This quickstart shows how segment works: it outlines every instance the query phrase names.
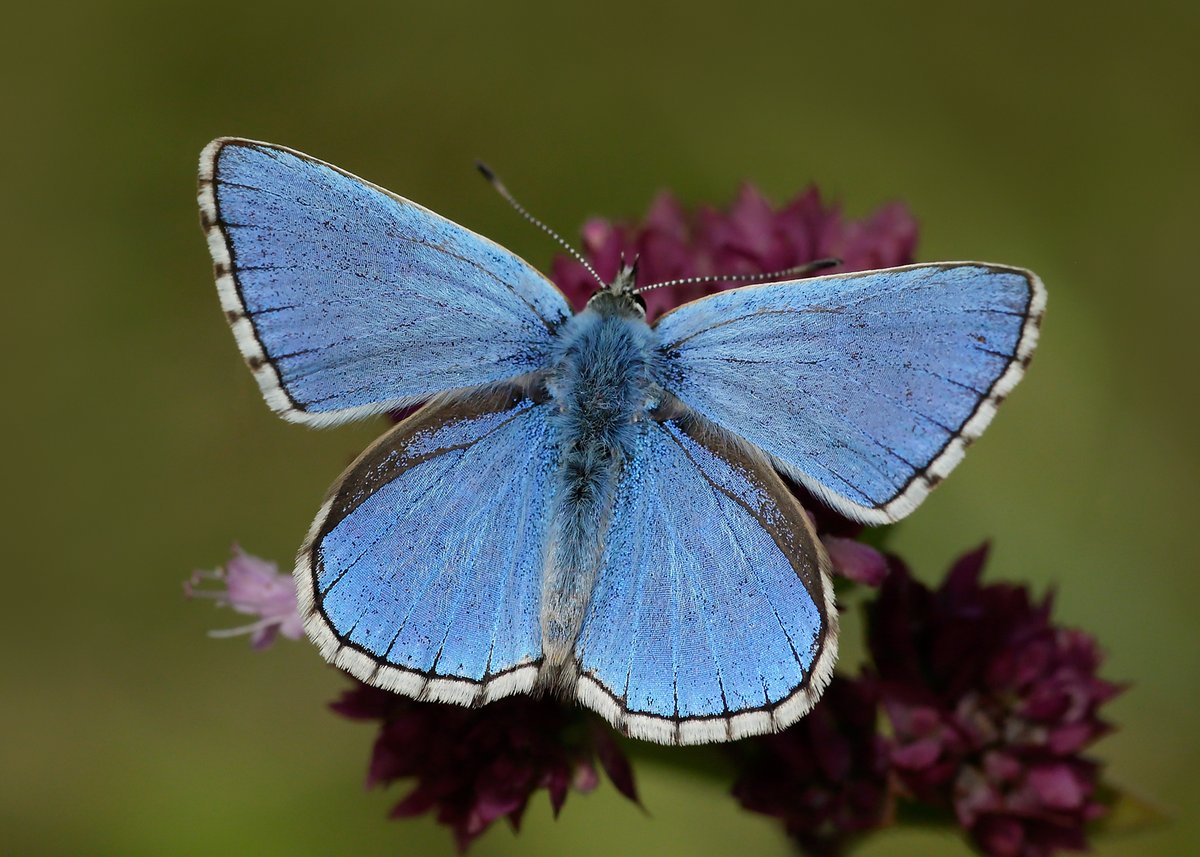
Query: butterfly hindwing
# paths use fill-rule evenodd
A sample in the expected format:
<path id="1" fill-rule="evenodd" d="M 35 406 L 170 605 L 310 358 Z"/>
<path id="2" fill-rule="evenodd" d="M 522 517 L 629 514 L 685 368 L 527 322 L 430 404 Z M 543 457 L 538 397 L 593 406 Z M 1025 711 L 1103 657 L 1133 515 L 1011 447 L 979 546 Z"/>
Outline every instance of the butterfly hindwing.
<path id="1" fill-rule="evenodd" d="M 688 304 L 663 316 L 656 325 L 665 355 L 659 382 L 689 407 L 768 453 L 781 469 L 846 516 L 870 523 L 887 523 L 907 515 L 960 460 L 966 446 L 983 431 L 1001 401 L 1021 377 L 1035 346 L 1046 294 L 1038 278 L 1027 271 L 979 263 L 942 263 L 823 277 L 730 290 Z"/>
<path id="2" fill-rule="evenodd" d="M 535 404 L 518 388 L 502 385 L 486 394 L 432 402 L 391 430 L 364 453 L 334 485 L 301 550 L 296 567 L 296 584 L 308 632 L 328 659 L 362 680 L 413 697 L 469 704 L 530 689 L 541 659 L 539 604 L 548 511 L 553 500 L 554 441 L 546 404 Z"/>
<path id="3" fill-rule="evenodd" d="M 280 146 L 224 137 L 208 145 L 200 159 L 199 199 L 223 307 L 242 351 L 272 408 L 290 421 L 327 425 L 421 401 L 438 392 L 497 382 L 536 370 L 544 364 L 555 327 L 571 312 L 563 295 L 530 265 L 494 243 L 418 205 L 330 165 Z"/>
<path id="4" fill-rule="evenodd" d="M 637 447 L 620 480 L 600 571 L 576 646 L 579 698 L 629 735 L 668 744 L 687 744 L 726 740 L 783 728 L 810 710 L 829 678 L 836 655 L 837 621 L 825 555 L 804 513 L 763 455 L 719 431 L 685 415 L 673 419 L 640 421 Z"/>

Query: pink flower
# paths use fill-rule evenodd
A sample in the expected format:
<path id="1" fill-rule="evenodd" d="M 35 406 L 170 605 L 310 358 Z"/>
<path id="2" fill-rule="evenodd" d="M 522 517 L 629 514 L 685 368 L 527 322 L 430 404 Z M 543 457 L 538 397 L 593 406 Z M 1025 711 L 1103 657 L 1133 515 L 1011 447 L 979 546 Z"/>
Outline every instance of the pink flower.
<path id="1" fill-rule="evenodd" d="M 245 553 L 235 544 L 232 549 L 232 557 L 225 567 L 210 571 L 196 571 L 184 585 L 186 596 L 211 599 L 220 607 L 230 607 L 242 614 L 258 616 L 258 620 L 250 624 L 229 629 L 209 631 L 211 637 L 226 637 L 249 634 L 252 647 L 260 650 L 266 648 L 281 634 L 290 639 L 298 639 L 303 636 L 303 624 L 298 612 L 296 594 L 291 575 L 280 573 L 276 564 Z M 196 589 L 203 581 L 215 581 L 225 584 L 223 589 Z"/>

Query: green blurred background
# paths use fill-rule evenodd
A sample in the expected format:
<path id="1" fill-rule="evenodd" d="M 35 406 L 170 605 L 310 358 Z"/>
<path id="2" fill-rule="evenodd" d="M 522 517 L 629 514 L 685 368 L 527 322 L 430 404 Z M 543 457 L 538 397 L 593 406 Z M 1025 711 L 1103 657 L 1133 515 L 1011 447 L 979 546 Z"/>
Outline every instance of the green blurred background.
<path id="1" fill-rule="evenodd" d="M 507 209 L 470 169 L 473 157 L 486 157 L 540 216 L 571 234 L 587 215 L 637 217 L 660 187 L 690 202 L 727 202 L 746 178 L 780 201 L 813 179 L 857 216 L 892 198 L 906 199 L 922 222 L 921 259 L 983 258 L 1037 269 L 1051 292 L 1043 343 L 1030 375 L 968 461 L 897 533 L 896 544 L 929 580 L 960 550 L 994 538 L 992 577 L 1059 587 L 1059 618 L 1097 633 L 1110 655 L 1105 674 L 1134 684 L 1109 710 L 1121 730 L 1098 746 L 1114 777 L 1176 814 L 1172 824 L 1099 842 L 1100 855 L 1197 853 L 1200 576 L 1192 543 L 1197 482 L 1195 362 L 1198 111 L 1198 5 L 1046 3 L 692 3 L 351 4 L 215 3 L 26 4 L 5 11 L 3 175 L 8 328 L 4 340 L 8 492 L 0 733 L 0 829 L 12 854 L 450 854 L 450 838 L 429 821 L 385 822 L 394 795 L 361 790 L 372 729 L 335 718 L 324 706 L 347 683 L 303 643 L 251 654 L 244 640 L 210 641 L 204 634 L 237 618 L 182 599 L 179 582 L 193 569 L 222 563 L 232 541 L 287 564 L 328 484 L 381 424 L 318 433 L 278 421 L 263 404 L 220 315 L 193 199 L 196 155 L 214 135 L 242 135 L 294 146 L 370 178 L 498 240 L 544 268 L 554 248 Z M 474 854 L 789 853 L 773 822 L 740 812 L 719 784 L 643 764 L 644 815 L 606 789 L 571 801 L 557 823 L 540 796 L 520 837 L 496 828 Z M 879 836 L 861 854 L 967 854 L 948 834 L 902 832 Z"/>

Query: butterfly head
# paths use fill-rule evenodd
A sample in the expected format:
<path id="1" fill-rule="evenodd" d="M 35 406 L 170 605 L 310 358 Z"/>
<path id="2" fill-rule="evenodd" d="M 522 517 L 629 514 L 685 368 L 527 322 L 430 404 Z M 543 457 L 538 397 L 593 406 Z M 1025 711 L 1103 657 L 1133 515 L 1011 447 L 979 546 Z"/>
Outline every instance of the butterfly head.
<path id="1" fill-rule="evenodd" d="M 621 268 L 612 281 L 602 286 L 587 303 L 589 307 L 603 311 L 633 314 L 644 319 L 646 312 L 645 300 L 636 292 L 636 283 L 639 258 L 635 257 L 632 262 L 626 263 L 623 259 Z"/>

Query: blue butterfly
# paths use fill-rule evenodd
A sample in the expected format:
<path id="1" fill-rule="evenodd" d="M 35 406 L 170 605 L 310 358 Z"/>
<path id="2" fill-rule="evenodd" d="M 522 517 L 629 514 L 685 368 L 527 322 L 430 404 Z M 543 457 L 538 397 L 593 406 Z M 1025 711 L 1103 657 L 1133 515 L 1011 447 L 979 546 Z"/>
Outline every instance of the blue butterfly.
<path id="1" fill-rule="evenodd" d="M 332 486 L 298 555 L 295 576 L 307 631 L 326 659 L 368 683 L 415 698 L 474 706 L 521 692 L 553 692 L 576 699 L 631 736 L 672 745 L 723 741 L 785 728 L 812 708 L 830 677 L 837 649 L 837 618 L 826 553 L 780 474 L 787 475 L 846 517 L 877 525 L 907 516 L 957 463 L 1022 375 L 1035 347 L 1046 292 L 1031 272 L 983 263 L 942 263 L 778 282 L 725 291 L 679 307 L 649 326 L 628 265 L 577 314 L 547 278 L 504 248 L 416 204 L 321 161 L 283 147 L 223 137 L 200 156 L 199 201 L 223 309 L 268 405 L 285 419 L 321 428 L 425 402 L 364 452 Z"/>

